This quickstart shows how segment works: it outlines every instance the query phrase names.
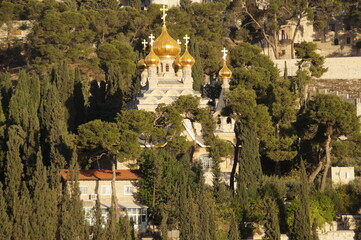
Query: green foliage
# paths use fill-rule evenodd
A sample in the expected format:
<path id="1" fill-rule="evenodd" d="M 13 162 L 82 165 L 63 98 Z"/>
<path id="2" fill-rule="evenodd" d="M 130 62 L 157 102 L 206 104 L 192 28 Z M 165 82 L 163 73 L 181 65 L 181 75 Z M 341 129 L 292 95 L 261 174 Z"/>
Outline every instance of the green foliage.
<path id="1" fill-rule="evenodd" d="M 279 215 L 278 217 L 279 212 L 278 207 L 276 203 L 273 199 L 269 198 L 265 198 L 264 201 L 265 221 L 265 239 L 270 239 L 279 240 L 280 238 L 281 232 L 280 234 Z"/>
<path id="2" fill-rule="evenodd" d="M 10 240 L 11 232 L 11 227 L 12 229 L 11 223 L 9 217 L 7 213 L 5 198 L 4 194 L 3 193 L 3 186 L 0 181 L 0 238 L 6 240 Z"/>
<path id="3" fill-rule="evenodd" d="M 299 198 L 299 202 L 300 202 L 298 207 L 294 214 L 294 218 L 292 232 L 291 239 L 295 239 L 311 240 L 311 229 L 310 218 L 309 191 L 308 181 L 307 177 L 306 172 L 303 161 L 301 163 L 300 178 L 301 182 L 301 186 Z"/>
<path id="4" fill-rule="evenodd" d="M 328 69 L 323 67 L 323 65 L 325 61 L 324 57 L 321 56 L 315 52 L 316 48 L 317 47 L 315 43 L 307 42 L 302 42 L 296 49 L 296 56 L 302 59 L 296 64 L 299 66 L 303 69 L 307 69 L 313 77 L 321 77 L 323 73 L 325 73 Z"/>

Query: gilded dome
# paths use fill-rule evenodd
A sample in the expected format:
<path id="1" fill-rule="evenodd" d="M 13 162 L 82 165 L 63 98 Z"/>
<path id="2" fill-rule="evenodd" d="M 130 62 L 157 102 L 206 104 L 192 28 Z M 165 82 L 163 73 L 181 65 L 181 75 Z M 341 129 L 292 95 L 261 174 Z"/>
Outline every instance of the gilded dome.
<path id="1" fill-rule="evenodd" d="M 137 64 L 137 68 L 142 69 L 146 68 L 147 66 L 144 59 L 140 59 Z"/>
<path id="2" fill-rule="evenodd" d="M 188 51 L 188 47 L 186 47 L 186 49 L 183 55 L 182 56 L 181 58 L 180 56 L 179 63 L 183 66 L 193 66 L 195 62 L 195 60 L 190 54 Z"/>
<path id="3" fill-rule="evenodd" d="M 219 72 L 219 77 L 223 79 L 230 78 L 231 78 L 232 74 L 231 70 L 227 67 L 226 62 L 224 62 L 224 64 L 222 68 Z"/>
<path id="4" fill-rule="evenodd" d="M 153 46 L 152 46 L 150 51 L 148 55 L 146 56 L 145 61 L 144 61 L 147 66 L 156 66 L 160 64 L 160 60 L 158 56 L 154 53 Z"/>
<path id="5" fill-rule="evenodd" d="M 159 57 L 164 58 L 175 57 L 179 55 L 181 50 L 179 45 L 176 40 L 175 40 L 168 34 L 167 30 L 166 25 L 163 25 L 161 34 L 160 35 L 154 42 L 153 44 L 155 55 L 156 53 Z"/>

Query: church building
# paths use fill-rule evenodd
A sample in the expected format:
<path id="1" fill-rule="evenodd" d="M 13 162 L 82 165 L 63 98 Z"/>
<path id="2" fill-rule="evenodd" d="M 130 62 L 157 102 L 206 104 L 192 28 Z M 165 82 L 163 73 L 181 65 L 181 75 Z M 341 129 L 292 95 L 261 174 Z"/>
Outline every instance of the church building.
<path id="1" fill-rule="evenodd" d="M 166 25 L 167 8 L 164 6 L 160 9 L 163 13 L 163 25 L 161 33 L 156 39 L 152 33 L 149 37 L 150 50 L 147 56 L 138 62 L 138 67 L 142 69 L 141 76 L 141 91 L 135 97 L 133 101 L 128 104 L 128 109 L 133 109 L 144 110 L 154 112 L 160 103 L 168 105 L 172 103 L 179 97 L 185 95 L 196 96 L 200 98 L 200 103 L 199 107 L 209 107 L 209 103 L 210 99 L 202 97 L 200 92 L 193 89 L 192 67 L 195 62 L 195 58 L 188 52 L 188 44 L 190 39 L 187 34 L 183 39 L 185 40 L 182 54 L 181 42 L 172 38 L 168 33 Z M 224 98 L 226 93 L 229 89 L 229 83 L 232 73 L 226 64 L 227 50 L 223 48 L 223 66 L 219 73 L 219 77 L 223 80 L 222 89 L 219 99 L 216 102 L 216 106 L 212 107 L 212 115 L 217 123 L 215 135 L 222 139 L 235 144 L 234 124 L 234 120 L 229 117 L 225 117 L 221 115 L 222 108 L 225 106 Z M 190 141 L 195 142 L 198 146 L 193 155 L 193 161 L 201 161 L 206 177 L 206 181 L 211 185 L 212 179 L 212 160 L 209 156 L 207 147 L 204 143 L 201 124 L 200 123 L 192 122 L 188 119 L 183 120 L 184 131 L 182 134 Z M 233 157 L 222 161 L 220 168 L 227 183 L 233 164 Z M 149 42 L 143 40 L 144 50 Z"/>

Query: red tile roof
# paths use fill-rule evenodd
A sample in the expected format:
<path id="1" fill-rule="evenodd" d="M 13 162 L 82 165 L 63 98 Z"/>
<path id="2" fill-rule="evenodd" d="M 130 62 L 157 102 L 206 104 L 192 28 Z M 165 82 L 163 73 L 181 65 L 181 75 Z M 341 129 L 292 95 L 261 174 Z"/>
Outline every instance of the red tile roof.
<path id="1" fill-rule="evenodd" d="M 78 179 L 81 180 L 112 180 L 112 171 L 110 170 L 103 169 L 101 170 L 80 170 L 79 173 Z M 116 170 L 116 180 L 136 180 L 141 178 L 139 170 Z M 66 180 L 70 178 L 68 169 L 64 169 L 60 172 L 63 179 Z"/>

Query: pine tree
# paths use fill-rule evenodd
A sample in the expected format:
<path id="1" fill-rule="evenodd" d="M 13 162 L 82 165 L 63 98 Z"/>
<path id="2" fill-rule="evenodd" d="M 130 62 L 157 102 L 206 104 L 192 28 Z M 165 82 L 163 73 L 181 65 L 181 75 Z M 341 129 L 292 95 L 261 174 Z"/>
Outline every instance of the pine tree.
<path id="1" fill-rule="evenodd" d="M 36 167 L 33 178 L 32 178 L 30 183 L 32 192 L 32 201 L 33 211 L 31 216 L 30 229 L 30 235 L 31 239 L 37 239 L 41 240 L 54 239 L 56 238 L 57 222 L 58 221 L 57 214 L 57 194 L 56 190 L 49 188 L 47 171 L 42 162 L 42 157 L 39 151 L 37 159 Z"/>
<path id="2" fill-rule="evenodd" d="M 228 240 L 239 240 L 240 238 L 238 225 L 236 221 L 236 219 L 234 214 L 232 214 L 231 217 L 231 221 L 229 227 L 228 236 Z"/>
<path id="3" fill-rule="evenodd" d="M 278 207 L 275 201 L 268 197 L 264 199 L 264 209 L 266 214 L 265 217 L 265 225 L 264 223 L 265 231 L 265 239 L 275 240 L 279 240 L 281 236 L 280 235 L 280 229 L 278 213 L 279 213 Z"/>
<path id="4" fill-rule="evenodd" d="M 300 195 L 299 196 L 300 200 L 300 204 L 298 208 L 295 213 L 292 233 L 291 238 L 293 240 L 310 240 L 312 239 L 309 213 L 309 200 L 308 179 L 306 173 L 305 167 L 303 161 L 301 161 L 300 177 L 301 183 Z"/>
<path id="5" fill-rule="evenodd" d="M 6 240 L 10 240 L 12 230 L 11 232 L 11 230 L 12 226 L 8 215 L 7 212 L 7 205 L 5 201 L 5 198 L 3 194 L 3 186 L 1 182 L 0 183 L 0 239 Z"/>

